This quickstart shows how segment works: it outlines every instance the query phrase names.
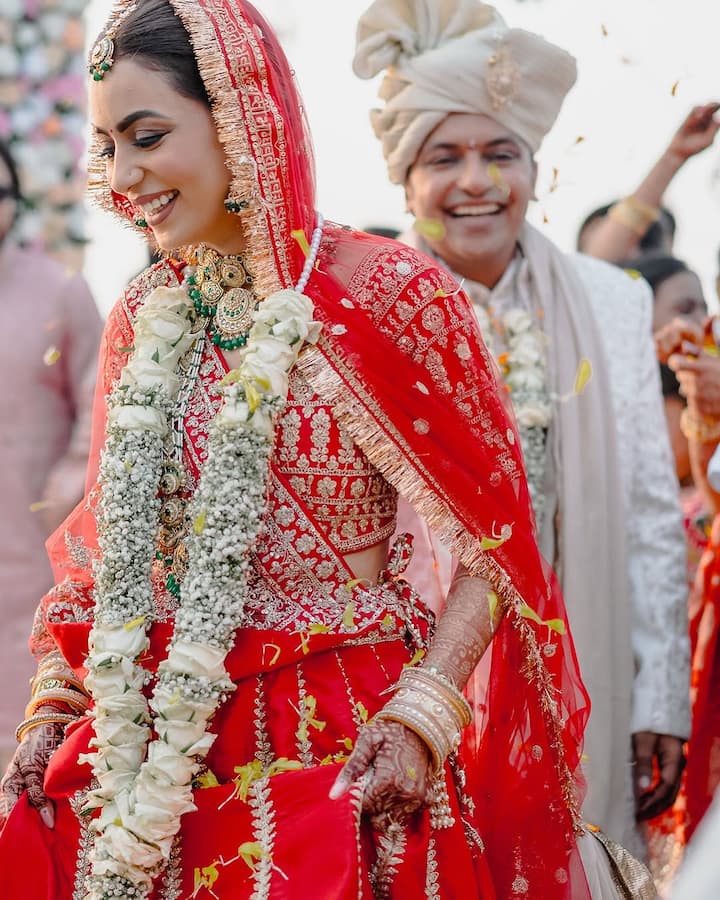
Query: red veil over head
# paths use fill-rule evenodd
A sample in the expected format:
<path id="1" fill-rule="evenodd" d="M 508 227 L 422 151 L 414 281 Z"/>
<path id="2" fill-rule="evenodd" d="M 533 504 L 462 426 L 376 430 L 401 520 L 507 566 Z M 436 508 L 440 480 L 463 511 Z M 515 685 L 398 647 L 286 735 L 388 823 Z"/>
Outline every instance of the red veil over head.
<path id="1" fill-rule="evenodd" d="M 498 897 L 583 898 L 589 894 L 576 847 L 581 791 L 579 764 L 588 706 L 557 582 L 538 552 L 517 434 L 492 365 L 465 297 L 432 261 L 405 246 L 329 225 L 307 291 L 324 326 L 319 345 L 303 353 L 299 365 L 319 395 L 331 403 L 338 420 L 390 482 L 402 492 L 471 572 L 486 578 L 506 612 L 492 643 L 492 663 L 487 691 L 474 731 L 467 732 L 464 750 L 469 781 Z M 313 155 L 306 120 L 290 67 L 272 30 L 254 8 L 241 0 L 169 0 L 190 36 L 232 175 L 232 196 L 248 202 L 240 216 L 247 243 L 246 255 L 260 297 L 295 284 L 305 263 L 306 248 L 316 224 Z M 126 199 L 110 193 L 99 156 L 90 157 L 93 188 L 101 203 L 132 220 L 136 213 Z"/>

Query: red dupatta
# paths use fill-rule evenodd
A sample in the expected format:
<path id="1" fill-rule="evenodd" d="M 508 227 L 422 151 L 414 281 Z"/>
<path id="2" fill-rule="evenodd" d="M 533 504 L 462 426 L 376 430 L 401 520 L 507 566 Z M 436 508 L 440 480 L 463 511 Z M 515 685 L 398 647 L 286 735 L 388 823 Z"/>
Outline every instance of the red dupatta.
<path id="1" fill-rule="evenodd" d="M 399 489 L 472 573 L 486 578 L 494 594 L 479 601 L 499 604 L 506 611 L 494 637 L 488 690 L 476 729 L 466 734 L 467 788 L 475 802 L 498 895 L 578 899 L 589 895 L 576 846 L 581 795 L 579 764 L 588 706 L 557 582 L 538 552 L 517 434 L 494 369 L 464 296 L 432 261 L 412 249 L 328 225 L 317 264 L 306 290 L 324 327 L 319 346 L 304 353 L 299 364 L 318 394 L 332 405 L 335 416 L 386 478 Z M 312 152 L 302 108 L 287 61 L 271 29 L 250 4 L 237 0 L 169 0 L 190 35 L 232 176 L 231 196 L 247 201 L 240 220 L 247 239 L 247 257 L 259 297 L 294 284 L 304 266 L 306 246 L 316 224 Z M 138 213 L 125 198 L 109 193 L 101 157 L 94 153 L 90 165 L 93 188 L 102 204 L 132 221 Z"/>

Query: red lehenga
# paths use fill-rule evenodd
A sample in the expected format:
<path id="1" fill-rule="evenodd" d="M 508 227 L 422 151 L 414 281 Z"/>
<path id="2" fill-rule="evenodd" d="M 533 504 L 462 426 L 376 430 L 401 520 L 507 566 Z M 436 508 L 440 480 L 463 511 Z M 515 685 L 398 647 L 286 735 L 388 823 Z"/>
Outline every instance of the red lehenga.
<path id="1" fill-rule="evenodd" d="M 289 402 L 277 425 L 263 530 L 252 556 L 250 599 L 227 664 L 236 689 L 210 723 L 218 737 L 197 780 L 195 812 L 184 815 L 172 858 L 157 883 L 154 898 L 449 898 L 583 900 L 589 894 L 577 847 L 582 786 L 578 773 L 587 706 L 558 585 L 538 554 L 516 432 L 467 301 L 432 261 L 408 248 L 328 223 L 307 289 L 323 327 L 319 344 L 304 351 L 292 376 Z M 382 704 L 405 664 L 416 661 L 432 633 L 432 615 L 402 576 L 409 546 L 396 543 L 375 587 L 356 583 L 343 557 L 383 542 L 394 532 L 396 492 L 403 492 L 470 571 L 487 579 L 506 612 L 493 640 L 487 693 L 476 701 L 476 723 L 444 770 L 455 819 L 452 828 L 432 828 L 427 810 L 381 833 L 361 814 L 361 786 L 334 802 L 327 793 L 361 726 Z M 291 81 L 284 57 L 261 18 L 248 5 L 217 0 L 171 0 L 192 37 L 229 161 L 240 160 L 236 185 L 263 199 L 245 212 L 249 237 L 248 264 L 260 297 L 295 282 L 305 260 L 305 242 L 315 226 L 310 158 L 298 98 L 277 86 Z M 178 284 L 180 265 L 166 261 L 139 279 L 111 313 L 104 340 L 89 491 L 84 503 L 48 543 L 58 585 L 42 602 L 31 644 L 37 656 L 59 651 L 81 676 L 93 611 L 92 566 L 97 553 L 94 483 L 104 428 L 104 400 L 132 345 L 132 320 L 146 293 L 157 284 Z M 22 797 L 0 835 L 0 867 L 5 895 L 36 900 L 83 897 L 90 836 L 87 821 L 79 813 L 91 770 L 77 761 L 92 735 L 91 721 L 85 717 L 74 724 L 48 766 L 45 788 L 57 807 L 56 829 L 48 831 Z M 186 413 L 184 461 L 192 492 L 205 460 L 207 430 L 219 402 L 211 389 L 226 370 L 215 349 L 207 345 Z M 173 618 L 173 599 L 158 561 L 149 669 L 164 657 Z M 115 206 L 134 218 L 128 202 L 115 196 Z M 249 176 L 246 153 L 253 151 L 256 164 Z"/>

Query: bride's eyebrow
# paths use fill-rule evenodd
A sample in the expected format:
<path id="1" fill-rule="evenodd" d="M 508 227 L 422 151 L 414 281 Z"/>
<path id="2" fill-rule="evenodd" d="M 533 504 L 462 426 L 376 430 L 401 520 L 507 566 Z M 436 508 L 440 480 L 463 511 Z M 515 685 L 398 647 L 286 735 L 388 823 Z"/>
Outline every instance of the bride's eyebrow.
<path id="1" fill-rule="evenodd" d="M 145 118 L 158 118 L 167 120 L 168 117 L 156 111 L 145 109 L 132 112 L 125 117 L 117 124 L 116 129 L 119 133 L 123 133 L 132 125 L 139 120 Z M 95 125 L 94 129 L 97 134 L 107 135 L 107 132 Z"/>

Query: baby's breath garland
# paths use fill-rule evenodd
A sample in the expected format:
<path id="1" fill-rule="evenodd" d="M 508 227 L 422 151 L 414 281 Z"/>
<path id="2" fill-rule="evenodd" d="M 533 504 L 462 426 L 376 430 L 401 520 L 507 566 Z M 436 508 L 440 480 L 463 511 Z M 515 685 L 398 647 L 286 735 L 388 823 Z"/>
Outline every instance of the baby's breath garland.
<path id="1" fill-rule="evenodd" d="M 178 393 L 177 363 L 201 335 L 193 331 L 194 307 L 184 288 L 156 288 L 147 298 L 135 321 L 135 349 L 108 401 L 107 437 L 100 468 L 101 497 L 98 508 L 98 530 L 101 559 L 96 576 L 95 623 L 90 635 L 87 686 L 95 700 L 93 752 L 85 756 L 99 785 L 88 796 L 86 811 L 100 810 L 92 822 L 94 838 L 85 900 L 150 896 L 154 880 L 166 863 L 183 814 L 193 810 L 192 779 L 216 737 L 206 729 L 218 706 L 233 688 L 224 664 L 241 621 L 247 590 L 248 553 L 259 533 L 264 512 L 269 457 L 273 438 L 273 418 L 287 398 L 289 373 L 305 343 L 315 343 L 321 326 L 312 320 L 312 301 L 302 293 L 317 253 L 323 220 L 319 221 L 303 275 L 295 290 L 282 290 L 266 298 L 257 309 L 242 363 L 219 384 L 224 401 L 210 428 L 207 458 L 189 516 L 194 525 L 188 540 L 189 564 L 167 658 L 161 663 L 150 702 L 142 691 L 151 676 L 143 665 L 153 611 L 151 569 L 160 505 L 158 490 L 168 420 Z"/>

